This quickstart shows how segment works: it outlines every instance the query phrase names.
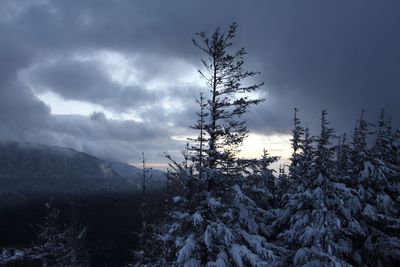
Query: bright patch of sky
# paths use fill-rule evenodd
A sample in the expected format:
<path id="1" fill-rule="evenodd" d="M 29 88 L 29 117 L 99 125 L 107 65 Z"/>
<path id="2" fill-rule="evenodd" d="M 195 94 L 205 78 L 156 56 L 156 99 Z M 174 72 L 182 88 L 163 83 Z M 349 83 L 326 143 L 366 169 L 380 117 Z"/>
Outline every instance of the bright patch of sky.
<path id="1" fill-rule="evenodd" d="M 141 71 L 140 73 L 140 68 L 136 63 L 138 56 L 132 56 L 128 57 L 123 55 L 123 54 L 111 51 L 100 51 L 90 58 L 90 57 L 86 59 L 91 60 L 95 60 L 99 62 L 104 68 L 113 81 L 120 84 L 125 86 L 138 84 L 140 81 Z"/>
<path id="2" fill-rule="evenodd" d="M 35 94 L 37 98 L 38 98 L 51 108 L 51 114 L 60 115 L 76 115 L 89 116 L 96 112 L 101 112 L 105 114 L 107 118 L 121 120 L 132 120 L 136 121 L 141 122 L 141 118 L 133 113 L 114 113 L 109 111 L 105 109 L 101 106 L 96 104 L 86 102 L 71 100 L 67 100 L 63 99 L 55 93 L 49 92 L 43 92 L 45 93 Z"/>
<path id="3" fill-rule="evenodd" d="M 241 146 L 241 151 L 238 155 L 238 157 L 251 159 L 252 158 L 260 158 L 263 153 L 263 150 L 266 149 L 271 156 L 277 156 L 281 157 L 280 161 L 272 166 L 273 168 L 277 170 L 280 164 L 287 164 L 292 152 L 291 149 L 290 140 L 291 136 L 283 134 L 281 135 L 276 134 L 272 135 L 265 135 L 250 133 L 248 137 L 245 140 L 242 147 Z M 193 139 L 197 136 L 172 136 L 171 138 L 178 141 L 187 142 L 187 138 Z"/>
<path id="4" fill-rule="evenodd" d="M 113 51 L 107 50 L 103 50 L 92 53 L 76 53 L 70 56 L 74 60 L 84 62 L 89 61 L 96 62 L 109 76 L 111 81 L 122 86 L 138 86 L 150 91 L 157 91 L 161 92 L 177 87 L 183 90 L 193 90 L 193 95 L 197 94 L 196 88 L 204 86 L 204 82 L 200 77 L 195 66 L 183 60 L 176 58 L 161 60 L 154 55 L 139 55 L 131 54 L 127 55 Z M 58 60 L 62 60 L 62 58 L 54 58 L 45 62 L 39 63 L 19 72 L 20 79 L 30 87 L 36 96 L 50 107 L 52 114 L 62 114 L 66 115 L 71 114 L 88 116 L 94 112 L 102 112 L 110 118 L 129 119 L 141 120 L 135 113 L 123 114 L 116 113 L 105 108 L 100 105 L 88 102 L 81 101 L 67 100 L 52 91 L 40 92 L 30 80 L 30 71 L 41 65 L 45 65 Z M 185 103 L 174 95 L 170 96 L 166 95 L 165 99 L 159 104 L 165 109 L 175 112 L 184 110 Z M 149 75 L 149 71 L 144 68 L 144 61 L 153 61 L 154 72 Z"/>
<path id="5" fill-rule="evenodd" d="M 291 136 L 284 134 L 280 135 L 276 134 L 272 135 L 266 135 L 254 134 L 250 133 L 243 143 L 242 150 L 238 156 L 245 158 L 260 158 L 263 153 L 263 149 L 267 150 L 270 156 L 278 156 L 281 158 L 278 162 L 271 164 L 271 168 L 278 172 L 279 168 L 289 164 L 289 159 L 292 153 L 291 149 L 290 140 Z M 286 170 L 287 173 L 287 167 Z"/>
<path id="6" fill-rule="evenodd" d="M 245 140 L 242 147 L 242 151 L 239 153 L 239 157 L 252 158 L 259 158 L 262 154 L 264 148 L 268 151 L 270 155 L 275 156 L 279 156 L 283 159 L 288 159 L 291 154 L 290 145 L 290 141 L 291 135 L 266 135 L 254 134 L 250 133 L 248 137 Z"/>

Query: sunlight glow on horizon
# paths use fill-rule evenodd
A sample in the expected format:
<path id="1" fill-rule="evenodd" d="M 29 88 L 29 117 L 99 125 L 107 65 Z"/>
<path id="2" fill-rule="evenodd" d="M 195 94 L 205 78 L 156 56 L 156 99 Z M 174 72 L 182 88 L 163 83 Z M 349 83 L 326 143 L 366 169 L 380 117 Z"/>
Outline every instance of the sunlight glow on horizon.
<path id="1" fill-rule="evenodd" d="M 250 133 L 248 137 L 244 141 L 240 151 L 236 157 L 250 159 L 255 158 L 259 158 L 263 155 L 263 150 L 266 149 L 270 156 L 277 156 L 281 157 L 280 161 L 276 164 L 287 164 L 292 153 L 291 149 L 290 140 L 291 136 L 287 134 L 278 134 L 266 135 L 255 133 Z M 188 138 L 195 139 L 196 136 L 179 135 L 175 136 L 171 136 L 171 139 L 179 141 L 186 143 Z M 184 147 L 182 145 L 182 150 Z"/>
<path id="2" fill-rule="evenodd" d="M 162 162 L 146 162 L 146 168 L 150 168 L 154 169 L 163 170 L 165 171 L 168 167 L 169 166 L 168 163 Z M 142 163 L 140 162 L 138 163 L 130 162 L 127 164 L 138 168 L 142 168 Z"/>
<path id="3" fill-rule="evenodd" d="M 265 148 L 271 156 L 279 156 L 283 159 L 288 159 L 291 155 L 290 144 L 290 140 L 291 136 L 286 134 L 282 134 L 264 135 L 260 134 L 250 133 L 248 137 L 244 141 L 241 151 L 238 155 L 238 157 L 249 158 L 260 158 Z"/>

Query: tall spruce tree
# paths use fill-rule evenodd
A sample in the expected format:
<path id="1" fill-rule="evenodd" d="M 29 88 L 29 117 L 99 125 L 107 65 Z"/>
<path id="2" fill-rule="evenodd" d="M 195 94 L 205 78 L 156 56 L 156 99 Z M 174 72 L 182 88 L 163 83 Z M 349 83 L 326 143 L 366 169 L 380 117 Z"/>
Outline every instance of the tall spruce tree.
<path id="1" fill-rule="evenodd" d="M 227 32 L 221 32 L 219 26 L 211 36 L 203 32 L 196 34 L 197 38 L 193 39 L 193 44 L 205 54 L 206 58 L 202 60 L 203 69 L 198 71 L 205 81 L 209 89 L 209 96 L 205 107 L 209 113 L 207 121 L 203 127 L 208 136 L 208 145 L 206 161 L 207 167 L 209 171 L 214 171 L 218 170 L 229 173 L 237 152 L 248 132 L 242 115 L 245 114 L 250 106 L 260 103 L 262 99 L 251 99 L 248 95 L 261 87 L 264 83 L 253 84 L 247 86 L 243 85 L 245 80 L 258 74 L 258 72 L 248 71 L 243 69 L 244 59 L 246 52 L 244 48 L 231 52 L 233 43 L 237 28 L 237 23 L 232 23 Z"/>
<path id="2" fill-rule="evenodd" d="M 244 57 L 246 53 L 244 48 L 231 52 L 237 26 L 234 22 L 225 33 L 218 28 L 210 36 L 203 32 L 197 34 L 193 42 L 207 57 L 202 61 L 203 69 L 199 71 L 209 89 L 204 106 L 206 116 L 200 115 L 199 121 L 203 126 L 194 126 L 199 130 L 204 132 L 200 134 L 207 143 L 205 147 L 203 162 L 194 162 L 194 166 L 204 166 L 204 174 L 199 177 L 198 173 L 191 172 L 185 165 L 177 164 L 172 160 L 175 170 L 172 176 L 181 189 L 176 191 L 170 213 L 171 218 L 171 226 L 162 239 L 174 246 L 169 255 L 172 264 L 179 266 L 272 266 L 282 264 L 280 256 L 281 250 L 268 242 L 264 235 L 267 231 L 265 224 L 267 212 L 259 207 L 247 192 L 246 187 L 248 180 L 243 177 L 235 156 L 248 132 L 242 115 L 246 113 L 250 106 L 260 103 L 261 99 L 251 99 L 250 94 L 258 89 L 263 83 L 244 86 L 246 79 L 254 76 L 258 73 L 244 70 Z"/>

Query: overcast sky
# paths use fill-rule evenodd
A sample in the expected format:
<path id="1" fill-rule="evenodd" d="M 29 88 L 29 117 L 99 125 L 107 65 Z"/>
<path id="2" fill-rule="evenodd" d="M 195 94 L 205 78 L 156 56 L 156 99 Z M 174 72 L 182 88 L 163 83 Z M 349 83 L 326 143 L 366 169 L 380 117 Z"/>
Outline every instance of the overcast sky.
<path id="1" fill-rule="evenodd" d="M 371 120 L 377 119 L 380 108 L 384 108 L 393 115 L 394 122 L 399 126 L 400 100 L 400 1 L 176 1 L 82 0 L 78 1 L 14 0 L 1 0 L 0 8 L 0 139 L 35 142 L 70 147 L 107 159 L 128 162 L 138 161 L 142 150 L 151 162 L 165 162 L 162 152 L 177 153 L 183 146 L 183 137 L 191 133 L 188 127 L 194 122 L 197 108 L 193 98 L 205 87 L 196 70 L 200 65 L 201 53 L 190 43 L 194 33 L 202 31 L 211 32 L 219 25 L 225 28 L 234 21 L 240 25 L 235 43 L 237 48 L 245 47 L 248 52 L 245 66 L 262 73 L 260 77 L 265 83 L 261 93 L 267 100 L 248 114 L 248 125 L 253 134 L 245 146 L 245 155 L 253 156 L 266 145 L 274 154 L 285 153 L 292 122 L 293 107 L 298 107 L 303 120 L 313 131 L 318 131 L 320 110 L 328 108 L 330 120 L 339 133 L 350 130 L 363 107 Z"/>

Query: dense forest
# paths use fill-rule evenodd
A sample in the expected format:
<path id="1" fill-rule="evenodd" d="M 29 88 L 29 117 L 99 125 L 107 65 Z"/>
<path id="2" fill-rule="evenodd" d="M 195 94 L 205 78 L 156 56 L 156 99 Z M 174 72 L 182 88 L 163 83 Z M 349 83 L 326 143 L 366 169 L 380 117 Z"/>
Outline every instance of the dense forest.
<path id="1" fill-rule="evenodd" d="M 193 43 L 205 55 L 199 72 L 207 87 L 197 98 L 198 110 L 193 128 L 199 136 L 189 140 L 183 152 L 183 161 L 166 154 L 170 162 L 165 193 L 157 204 L 162 206 L 154 217 L 154 204 L 150 204 L 151 193 L 148 188 L 151 180 L 146 171 L 146 163 L 144 155 L 140 207 L 136 251 L 129 251 L 131 257 L 130 266 L 219 266 L 400 266 L 400 131 L 391 126 L 391 117 L 382 110 L 378 121 L 373 123 L 366 120 L 362 111 L 351 133 L 338 136 L 330 125 L 327 110 L 321 111 L 320 132 L 313 134 L 302 122 L 299 110 L 294 109 L 292 136 L 291 140 L 292 154 L 288 168 L 282 168 L 278 173 L 269 166 L 280 158 L 269 154 L 266 148 L 259 159 L 239 159 L 236 155 L 249 132 L 246 126 L 245 114 L 252 106 L 260 104 L 264 101 L 256 97 L 262 82 L 256 83 L 258 72 L 248 70 L 244 67 L 246 51 L 242 48 L 235 51 L 233 41 L 238 27 L 233 23 L 226 32 L 218 28 L 211 35 L 203 32 L 196 34 Z M 38 240 L 27 250 L 36 264 L 44 266 L 87 266 L 94 265 L 84 245 L 86 227 L 80 224 L 75 216 L 69 216 L 68 224 L 58 225 L 60 212 L 49 203 L 46 217 L 38 227 Z"/>
<path id="2" fill-rule="evenodd" d="M 169 176 L 170 188 L 165 221 L 159 226 L 159 237 L 143 244 L 141 266 L 159 257 L 155 265 L 180 266 L 394 266 L 400 262 L 399 216 L 400 132 L 392 129 L 390 120 L 383 111 L 376 126 L 368 122 L 361 115 L 350 138 L 335 136 L 334 129 L 329 126 L 327 110 L 321 111 L 321 133 L 313 137 L 302 124 L 295 108 L 291 143 L 293 151 L 288 175 L 282 172 L 277 177 L 268 166 L 279 158 L 269 156 L 266 150 L 260 159 L 249 160 L 237 159 L 235 155 L 248 132 L 242 116 L 251 105 L 259 104 L 263 100 L 250 98 L 252 92 L 256 91 L 262 84 L 248 84 L 243 81 L 258 74 L 243 69 L 245 51 L 242 49 L 229 53 L 236 30 L 234 23 L 226 33 L 218 29 L 210 36 L 200 32 L 192 42 L 207 56 L 202 60 L 203 68 L 199 71 L 209 87 L 209 98 L 200 94 L 198 119 L 193 128 L 198 130 L 199 135 L 185 151 L 183 164 L 172 160 Z"/>

